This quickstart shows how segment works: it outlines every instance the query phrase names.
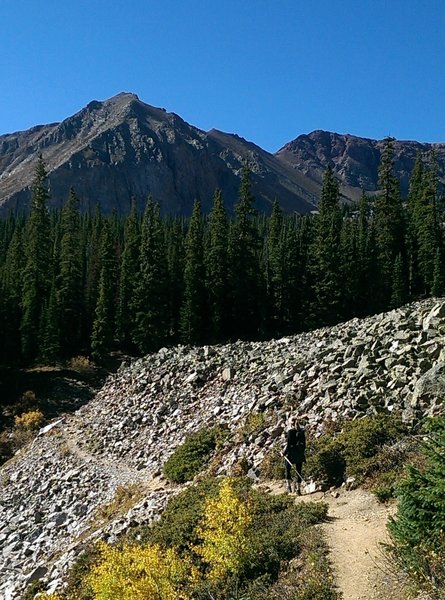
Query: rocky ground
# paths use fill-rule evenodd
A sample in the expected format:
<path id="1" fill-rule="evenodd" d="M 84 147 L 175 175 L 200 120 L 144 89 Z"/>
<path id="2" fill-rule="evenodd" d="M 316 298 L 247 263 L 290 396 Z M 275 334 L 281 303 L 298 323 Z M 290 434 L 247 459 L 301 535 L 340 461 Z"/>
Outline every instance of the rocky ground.
<path id="1" fill-rule="evenodd" d="M 443 347 L 445 328 L 445 301 L 427 300 L 387 313 L 283 339 L 260 343 L 238 342 L 230 345 L 199 348 L 181 347 L 166 349 L 121 367 L 88 404 L 43 430 L 34 442 L 2 467 L 0 473 L 0 552 L 4 561 L 0 576 L 0 597 L 10 600 L 18 598 L 29 582 L 44 576 L 51 591 L 61 586 L 63 575 L 87 541 L 100 537 L 113 539 L 132 524 L 149 522 L 157 517 L 171 495 L 177 491 L 159 478 L 165 460 L 187 436 L 203 427 L 224 423 L 232 433 L 214 467 L 215 473 L 228 474 L 242 458 L 249 466 L 249 476 L 260 478 L 263 459 L 272 447 L 281 445 L 284 428 L 289 414 L 305 414 L 312 432 L 322 431 L 325 419 L 356 418 L 366 414 L 398 410 L 410 421 L 426 414 L 437 414 L 442 411 L 445 388 L 445 354 Z M 260 433 L 247 433 L 246 420 L 254 412 L 264 416 L 264 427 Z M 118 512 L 121 490 L 135 490 L 134 501 L 122 515 Z"/>

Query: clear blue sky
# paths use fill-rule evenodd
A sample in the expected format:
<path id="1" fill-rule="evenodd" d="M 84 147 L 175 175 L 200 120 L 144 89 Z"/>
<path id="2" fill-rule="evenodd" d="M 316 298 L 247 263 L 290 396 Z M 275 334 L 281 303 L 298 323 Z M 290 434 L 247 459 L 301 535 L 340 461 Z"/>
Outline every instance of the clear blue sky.
<path id="1" fill-rule="evenodd" d="M 7 133 L 67 118 L 93 99 L 102 100 L 122 91 L 133 91 L 145 102 L 175 112 L 190 123 L 206 130 L 213 127 L 240 135 L 273 152 L 299 134 L 321 129 L 376 138 L 392 135 L 398 139 L 416 139 L 420 141 L 445 141 L 445 0 L 207 0 L 45 0 L 0 0 L 0 133 Z"/>

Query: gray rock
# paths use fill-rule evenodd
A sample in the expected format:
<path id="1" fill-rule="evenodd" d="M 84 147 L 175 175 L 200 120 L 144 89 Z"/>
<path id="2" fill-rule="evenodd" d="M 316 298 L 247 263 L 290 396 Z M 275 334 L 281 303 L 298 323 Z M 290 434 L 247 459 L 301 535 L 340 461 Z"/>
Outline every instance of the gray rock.
<path id="1" fill-rule="evenodd" d="M 414 389 L 413 400 L 414 401 L 428 397 L 436 398 L 441 400 L 445 399 L 445 363 L 438 363 L 425 373 L 417 382 Z"/>

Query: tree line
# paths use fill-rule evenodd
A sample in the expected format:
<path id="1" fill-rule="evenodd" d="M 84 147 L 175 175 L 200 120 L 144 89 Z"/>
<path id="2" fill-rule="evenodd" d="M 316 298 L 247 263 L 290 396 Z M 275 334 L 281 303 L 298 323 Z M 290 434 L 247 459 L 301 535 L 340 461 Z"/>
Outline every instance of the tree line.
<path id="1" fill-rule="evenodd" d="M 356 205 L 341 206 L 338 183 L 331 168 L 326 169 L 317 212 L 311 215 L 284 214 L 276 200 L 269 217 L 255 212 L 248 167 L 243 170 L 238 200 L 230 217 L 226 211 L 220 190 L 215 191 L 211 212 L 204 216 L 197 200 L 190 218 L 162 217 L 159 205 L 149 196 L 143 215 L 138 212 L 134 202 L 128 216 L 103 215 L 99 208 L 93 213 L 81 214 L 74 189 L 61 210 L 48 211 L 49 190 L 44 160 L 40 157 L 35 174 L 29 215 L 11 214 L 0 222 L 0 363 L 6 365 L 27 365 L 36 362 L 53 363 L 82 353 L 101 363 L 114 351 L 140 355 L 170 344 L 221 343 L 236 339 L 262 339 L 294 333 L 390 309 L 414 299 L 445 293 L 443 208 L 439 193 L 434 154 L 426 159 L 419 155 L 412 173 L 408 198 L 401 199 L 399 182 L 394 173 L 393 139 L 387 139 L 382 154 L 379 175 L 379 193 L 371 198 L 364 194 Z"/>

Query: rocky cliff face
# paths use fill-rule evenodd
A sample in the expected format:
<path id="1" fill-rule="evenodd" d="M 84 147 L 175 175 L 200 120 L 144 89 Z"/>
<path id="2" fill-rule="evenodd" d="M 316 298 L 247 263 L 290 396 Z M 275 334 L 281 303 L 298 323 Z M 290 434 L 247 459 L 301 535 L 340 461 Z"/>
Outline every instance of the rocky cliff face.
<path id="1" fill-rule="evenodd" d="M 66 201 L 70 187 L 74 187 L 84 209 L 94 207 L 98 202 L 106 213 L 115 208 L 120 212 L 128 212 L 133 195 L 142 208 L 150 192 L 165 213 L 189 215 L 195 199 L 200 198 L 205 211 L 209 211 L 215 189 L 221 188 L 226 204 L 230 208 L 238 197 L 239 177 L 244 161 L 248 161 L 253 171 L 252 182 L 259 210 L 269 211 L 275 198 L 279 198 L 285 211 L 306 212 L 313 209 L 318 190 L 305 176 L 258 147 L 237 136 L 213 130 L 206 133 L 188 124 L 178 116 L 142 103 L 135 94 L 123 93 L 103 102 L 93 101 L 78 113 L 62 122 L 12 134 L 0 136 L 0 212 L 4 214 L 9 208 L 25 208 L 29 201 L 34 170 L 39 154 L 43 154 L 49 174 L 52 205 L 59 206 Z"/>
<path id="2" fill-rule="evenodd" d="M 348 135 L 344 135 L 323 131 L 315 131 L 307 135 L 302 135 L 287 144 L 274 155 L 280 160 L 305 174 L 309 178 L 320 185 L 326 168 L 330 164 L 341 184 L 341 191 L 345 199 L 358 199 L 363 190 L 370 193 L 378 191 L 378 172 L 380 156 L 385 142 Z M 407 195 L 410 177 L 418 152 L 426 157 L 432 150 L 436 153 L 438 167 L 438 174 L 441 181 L 445 181 L 445 144 L 424 144 L 414 141 L 394 141 L 395 174 L 400 178 L 402 195 Z"/>
<path id="3" fill-rule="evenodd" d="M 0 598 L 16 600 L 29 582 L 42 577 L 48 580 L 50 591 L 61 586 L 64 574 L 85 543 L 100 537 L 112 540 L 131 525 L 150 522 L 159 514 L 169 497 L 180 489 L 166 483 L 160 476 L 164 462 L 190 434 L 206 426 L 225 424 L 232 433 L 212 468 L 219 474 L 228 474 L 241 459 L 249 465 L 249 477 L 260 478 L 263 459 L 272 447 L 282 447 L 284 428 L 289 414 L 307 414 L 309 431 L 317 434 L 326 419 L 355 418 L 365 415 L 400 410 L 406 420 L 444 412 L 445 382 L 445 301 L 427 300 L 387 313 L 287 338 L 261 343 L 242 343 L 204 348 L 180 347 L 165 349 L 121 367 L 105 384 L 95 398 L 76 412 L 44 428 L 34 442 L 1 468 L 0 475 Z M 137 486 L 140 495 L 127 512 L 102 520 L 103 509 L 119 494 L 118 488 Z M 246 437 L 240 433 L 248 415 L 260 412 L 264 415 L 264 430 Z"/>

